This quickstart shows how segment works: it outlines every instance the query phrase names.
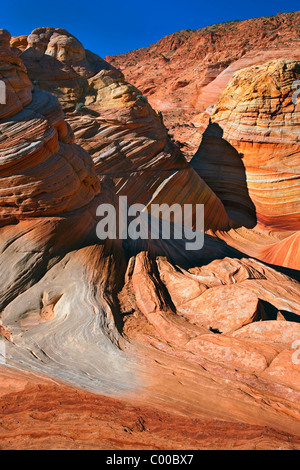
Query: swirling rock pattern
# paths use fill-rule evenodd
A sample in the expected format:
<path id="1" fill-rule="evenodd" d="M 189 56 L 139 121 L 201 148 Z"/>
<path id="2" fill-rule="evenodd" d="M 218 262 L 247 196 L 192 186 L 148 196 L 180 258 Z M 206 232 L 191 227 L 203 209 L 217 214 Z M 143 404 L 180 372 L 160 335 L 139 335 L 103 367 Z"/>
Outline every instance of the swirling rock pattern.
<path id="1" fill-rule="evenodd" d="M 178 148 L 172 144 L 159 115 L 152 109 L 147 100 L 136 88 L 125 81 L 123 74 L 99 57 L 85 50 L 75 38 L 64 30 L 55 30 L 51 28 L 40 28 L 32 32 L 28 39 L 28 47 L 21 55 L 28 69 L 30 78 L 41 88 L 49 90 L 57 96 L 66 112 L 66 118 L 74 133 L 77 143 L 85 149 L 92 157 L 98 174 L 101 180 L 109 181 L 115 188 L 115 192 L 120 195 L 127 195 L 129 203 L 137 202 L 149 205 L 160 202 L 206 204 L 207 208 L 206 227 L 213 229 L 230 227 L 230 221 L 222 204 L 206 184 L 186 162 Z M 165 189 L 165 181 L 171 178 L 176 191 L 171 193 Z M 51 75 L 47 72 L 51 66 Z M 138 178 L 132 178 L 133 172 Z M 62 84 L 67 88 L 67 93 Z"/>
<path id="2" fill-rule="evenodd" d="M 224 181 L 214 183 L 213 172 L 205 174 L 208 183 L 200 176 L 201 168 L 188 164 L 178 148 L 172 144 L 159 116 L 135 87 L 127 83 L 121 73 L 83 48 L 79 41 L 63 29 L 41 28 L 29 35 L 25 50 L 23 40 L 9 49 L 10 34 L 2 30 L 0 36 L 1 53 L 0 76 L 9 83 L 7 104 L 1 108 L 0 199 L 1 214 L 0 255 L 1 288 L 0 360 L 7 365 L 0 368 L 0 393 L 5 407 L 0 423 L 10 430 L 1 439 L 1 448 L 11 448 L 13 439 L 18 447 L 101 448 L 105 446 L 151 448 L 156 432 L 165 448 L 174 448 L 187 443 L 193 448 L 279 448 L 295 448 L 299 445 L 300 393 L 298 368 L 294 361 L 294 343 L 299 337 L 300 297 L 296 273 L 286 268 L 285 273 L 247 256 L 258 249 L 255 244 L 248 246 L 252 236 L 265 240 L 264 249 L 273 254 L 272 243 L 282 250 L 297 248 L 293 219 L 287 236 L 269 235 L 267 224 L 272 224 L 272 214 L 261 212 L 260 227 L 253 231 L 260 195 L 252 200 L 239 179 L 243 167 L 227 126 L 223 140 L 231 152 L 228 158 L 239 195 L 235 205 L 231 190 L 224 190 Z M 144 246 L 112 240 L 101 242 L 96 238 L 96 209 L 101 202 L 118 205 L 118 195 L 127 195 L 129 203 L 205 203 L 207 233 L 204 249 L 186 256 L 183 244 L 178 240 L 146 242 Z M 287 74 L 279 74 L 285 63 L 265 67 L 279 68 L 277 85 L 285 91 L 295 69 L 294 63 L 287 63 Z M 172 438 L 166 436 L 160 423 L 162 419 L 177 429 Z M 291 115 L 285 138 L 295 141 L 294 121 Z M 17 426 L 9 413 L 15 413 L 14 400 L 21 395 Z M 233 131 L 242 124 L 245 107 L 241 105 L 242 112 L 235 117 Z M 219 103 L 212 125 L 219 114 L 230 124 L 230 119 Z M 61 408 L 52 413 L 49 409 L 59 395 Z M 289 220 L 289 205 L 283 204 L 282 217 Z M 37 421 L 46 420 L 42 437 Z M 280 99 L 276 112 L 291 98 L 286 93 L 286 102 Z M 28 80 L 23 58 L 36 87 Z M 42 439 L 54 432 L 63 438 Z M 204 425 L 210 437 L 201 434 Z M 67 434 L 61 430 L 68 420 Z M 23 53 L 15 51 L 22 44 Z M 30 429 L 29 437 L 22 426 Z"/>
<path id="3" fill-rule="evenodd" d="M 245 251 L 244 236 L 252 245 L 252 255 L 271 263 L 299 269 L 300 263 L 298 247 L 300 214 L 299 197 L 300 193 L 299 178 L 299 150 L 300 102 L 293 103 L 294 84 L 300 77 L 300 62 L 284 60 L 280 60 L 244 69 L 236 74 L 223 93 L 211 117 L 211 121 L 198 151 L 191 163 L 201 176 L 221 199 L 231 218 L 236 221 L 236 226 L 243 225 L 249 228 L 224 235 L 227 242 Z"/>
<path id="4" fill-rule="evenodd" d="M 7 104 L 1 107 L 1 162 L 0 166 L 1 186 L 1 218 L 16 219 L 32 216 L 61 214 L 82 207 L 90 202 L 99 192 L 100 185 L 92 163 L 88 154 L 75 144 L 72 133 L 63 118 L 63 113 L 55 98 L 48 93 L 33 89 L 21 60 L 10 53 L 9 40 L 6 32 L 2 32 L 2 37 L 6 38 L 6 47 L 2 46 L 4 53 L 2 57 L 1 79 L 7 84 Z"/>
<path id="5" fill-rule="evenodd" d="M 74 107 L 80 100 L 81 96 L 87 85 L 87 79 L 105 67 L 112 68 L 99 57 L 90 52 L 85 50 L 83 46 L 76 38 L 66 31 L 61 29 L 47 28 L 37 28 L 26 38 L 26 46 L 24 49 L 24 37 L 20 46 L 20 38 L 12 38 L 11 45 L 21 53 L 21 57 L 29 72 L 29 77 L 40 88 L 45 89 L 59 96 L 61 103 L 65 109 Z"/>

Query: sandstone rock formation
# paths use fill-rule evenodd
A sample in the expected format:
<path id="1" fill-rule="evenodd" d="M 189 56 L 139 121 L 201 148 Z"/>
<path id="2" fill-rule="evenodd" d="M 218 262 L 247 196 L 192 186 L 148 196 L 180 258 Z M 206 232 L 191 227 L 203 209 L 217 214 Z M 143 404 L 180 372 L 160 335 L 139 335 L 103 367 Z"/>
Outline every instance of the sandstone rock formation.
<path id="1" fill-rule="evenodd" d="M 259 65 L 275 59 L 289 59 L 300 60 L 300 48 L 299 31 L 300 12 L 293 13 L 280 13 L 276 16 L 250 19 L 245 21 L 233 21 L 210 26 L 197 30 L 183 30 L 165 37 L 155 44 L 117 56 L 107 56 L 106 60 L 116 67 L 121 69 L 127 79 L 138 87 L 148 98 L 153 107 L 163 113 L 164 120 L 174 138 L 183 144 L 186 155 L 190 158 L 198 148 L 203 130 L 205 130 L 208 117 L 204 112 L 210 106 L 216 104 L 220 95 L 235 72 L 251 65 Z"/>
<path id="2" fill-rule="evenodd" d="M 210 123 L 204 134 L 200 147 L 191 164 L 223 202 L 228 214 L 238 228 L 242 224 L 243 228 L 220 235 L 230 244 L 251 255 L 270 263 L 300 269 L 299 246 L 300 209 L 299 202 L 300 189 L 299 182 L 299 165 L 300 139 L 299 135 L 300 117 L 300 102 L 293 100 L 293 86 L 300 78 L 300 61 L 279 60 L 266 63 L 261 66 L 253 66 L 237 72 L 224 91 L 211 116 Z M 250 243 L 251 247 L 247 248 L 245 243 Z"/>
<path id="3" fill-rule="evenodd" d="M 197 153 L 191 165 L 171 142 L 161 120 L 138 90 L 124 80 L 122 73 L 82 47 L 78 40 L 65 31 L 42 27 L 27 37 L 27 45 L 14 39 L 10 50 L 10 34 L 0 30 L 0 77 L 9 83 L 7 104 L 1 107 L 0 188 L 1 226 L 0 240 L 1 302 L 0 350 L 1 368 L 0 394 L 5 405 L 0 431 L 2 448 L 11 448 L 13 438 L 19 448 L 134 448 L 153 448 L 155 436 L 162 439 L 161 448 L 183 448 L 188 440 L 189 448 L 298 448 L 300 435 L 300 381 L 295 351 L 300 337 L 300 292 L 297 273 L 288 268 L 297 267 L 296 185 L 296 174 L 298 143 L 298 107 L 291 108 L 290 81 L 298 76 L 298 61 L 280 61 L 242 72 L 229 84 L 230 93 L 221 96 L 199 150 L 204 162 Z M 133 241 L 111 240 L 101 241 L 96 238 L 96 209 L 101 202 L 118 205 L 118 195 L 127 196 L 129 203 L 205 204 L 205 248 L 187 253 L 181 240 Z M 264 205 L 261 189 L 245 185 L 249 169 L 262 182 L 264 170 L 277 173 L 266 186 L 267 201 Z M 276 219 L 270 199 L 274 180 L 281 195 Z M 222 167 L 229 180 L 214 180 L 214 165 Z M 16 422 L 13 418 L 18 395 L 23 397 Z M 260 111 L 269 132 L 259 132 Z M 51 412 L 50 407 L 60 395 L 61 408 Z M 164 431 L 166 422 L 177 431 L 170 437 Z M 252 86 L 243 94 L 243 73 Z M 291 191 L 284 191 L 285 181 L 295 183 Z M 35 86 L 29 81 L 22 59 Z M 279 120 L 287 125 L 279 132 Z M 267 265 L 271 258 L 278 267 Z M 22 428 L 31 428 L 30 437 Z M 68 432 L 62 431 L 68 421 Z M 258 153 L 263 144 L 265 153 Z"/>
<path id="4" fill-rule="evenodd" d="M 206 184 L 186 162 L 178 148 L 172 144 L 160 117 L 151 107 L 144 96 L 133 86 L 126 82 L 122 73 L 97 56 L 85 50 L 75 38 L 65 31 L 51 28 L 40 28 L 32 32 L 28 37 L 28 47 L 20 56 L 26 65 L 30 77 L 39 88 L 46 89 L 57 96 L 65 110 L 66 118 L 74 133 L 77 143 L 90 153 L 93 158 L 100 180 L 110 181 L 118 195 L 126 195 L 129 203 L 143 203 L 149 205 L 160 202 L 171 203 L 206 203 L 207 209 L 206 229 L 229 228 L 230 222 L 222 204 Z M 165 188 L 165 181 L 169 178 L 177 190 L 171 193 Z M 72 55 L 68 50 L 74 42 L 72 50 L 77 51 Z M 140 178 L 128 178 L 133 172 Z M 51 68 L 51 74 L 47 71 Z"/>

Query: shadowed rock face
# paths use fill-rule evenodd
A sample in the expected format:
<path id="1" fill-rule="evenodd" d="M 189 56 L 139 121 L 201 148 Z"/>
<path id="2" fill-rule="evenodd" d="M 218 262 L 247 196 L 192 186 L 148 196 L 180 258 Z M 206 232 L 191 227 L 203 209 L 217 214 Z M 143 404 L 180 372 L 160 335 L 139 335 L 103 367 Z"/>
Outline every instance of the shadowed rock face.
<path id="1" fill-rule="evenodd" d="M 127 79 L 138 87 L 148 98 L 154 108 L 162 111 L 166 124 L 174 138 L 182 143 L 185 154 L 190 158 L 196 151 L 201 141 L 201 136 L 207 125 L 208 117 L 204 112 L 209 107 L 217 103 L 220 95 L 236 71 L 252 65 L 259 65 L 275 59 L 289 59 L 300 60 L 300 51 L 299 30 L 300 12 L 284 13 L 271 17 L 256 18 L 243 21 L 234 21 L 210 26 L 197 30 L 183 30 L 165 37 L 154 44 L 125 54 L 107 57 L 108 62 L 121 69 Z"/>
<path id="2" fill-rule="evenodd" d="M 278 62 L 241 72 L 229 86 L 240 90 L 244 72 L 253 89 L 261 90 L 250 108 L 233 94 L 222 95 L 200 149 L 191 166 L 171 142 L 160 118 L 136 88 L 126 82 L 122 74 L 96 56 L 89 54 L 73 36 L 63 30 L 39 28 L 27 38 L 28 46 L 21 55 L 9 47 L 10 34 L 2 30 L 0 36 L 0 75 L 9 83 L 7 104 L 1 107 L 0 199 L 1 215 L 0 243 L 1 361 L 16 369 L 1 368 L 3 380 L 8 382 L 0 390 L 3 399 L 10 407 L 10 394 L 23 396 L 26 407 L 20 411 L 21 421 L 28 427 L 28 410 L 32 407 L 27 390 L 47 392 L 53 401 L 61 393 L 63 408 L 51 419 L 56 430 L 66 421 L 65 408 L 72 414 L 72 426 L 82 429 L 82 415 L 94 427 L 93 409 L 99 411 L 91 393 L 104 394 L 101 430 L 89 444 L 79 433 L 71 437 L 81 446 L 100 449 L 102 437 L 115 436 L 115 446 L 131 448 L 131 440 L 120 437 L 120 422 L 108 431 L 109 409 L 122 408 L 121 425 L 137 417 L 129 431 L 134 434 L 156 428 L 162 416 L 183 430 L 164 444 L 173 449 L 191 427 L 190 416 L 199 429 L 205 424 L 212 433 L 218 419 L 223 421 L 222 438 L 199 444 L 188 434 L 192 448 L 230 447 L 232 425 L 238 423 L 244 431 L 236 440 L 236 447 L 243 447 L 246 434 L 254 443 L 265 427 L 273 429 L 262 441 L 270 449 L 284 444 L 293 449 L 299 442 L 300 388 L 299 366 L 294 360 L 294 343 L 300 339 L 300 300 L 297 273 L 290 270 L 277 269 L 247 255 L 264 260 L 274 245 L 284 256 L 276 258 L 278 266 L 294 266 L 296 256 L 290 256 L 297 236 L 285 194 L 279 213 L 284 217 L 277 235 L 271 216 L 264 216 L 260 196 L 248 183 L 248 172 L 260 154 L 240 157 L 247 142 L 239 139 L 240 128 L 244 129 L 253 145 L 258 136 L 257 109 L 266 109 L 266 120 L 276 135 L 276 116 L 286 112 L 287 134 L 276 144 L 284 149 L 297 144 L 296 118 L 288 111 L 291 97 L 287 84 L 298 74 L 297 62 Z M 117 205 L 117 195 L 127 195 L 129 203 L 201 203 L 205 205 L 207 233 L 203 250 L 187 253 L 178 240 L 147 242 L 143 245 L 114 241 L 99 242 L 96 237 L 96 208 L 102 202 Z M 223 169 L 230 181 L 214 179 L 214 165 Z M 70 385 L 79 389 L 77 414 L 73 417 L 74 391 Z M 279 180 L 283 180 L 282 161 L 275 156 L 273 171 L 279 167 Z M 25 444 L 19 427 L 16 432 L 20 448 Z M 53 76 L 49 76 L 42 65 L 52 63 Z M 33 88 L 22 61 L 23 57 L 32 80 L 39 82 Z M 52 381 L 29 376 L 32 372 L 50 377 Z M 286 154 L 287 166 L 294 168 L 296 163 Z M 269 145 L 269 135 L 264 133 L 261 144 Z M 270 86 L 259 89 L 259 78 Z M 65 72 L 65 84 L 55 78 Z M 74 448 L 66 436 L 63 446 Z M 273 86 L 280 88 L 271 101 Z M 142 438 L 140 448 L 150 446 Z M 3 447 L 9 448 L 11 442 L 6 438 Z M 283 233 L 284 219 L 289 232 Z M 33 437 L 30 446 L 39 445 Z M 69 385 L 60 385 L 53 380 L 59 380 Z M 175 414 L 184 418 L 176 422 Z"/>

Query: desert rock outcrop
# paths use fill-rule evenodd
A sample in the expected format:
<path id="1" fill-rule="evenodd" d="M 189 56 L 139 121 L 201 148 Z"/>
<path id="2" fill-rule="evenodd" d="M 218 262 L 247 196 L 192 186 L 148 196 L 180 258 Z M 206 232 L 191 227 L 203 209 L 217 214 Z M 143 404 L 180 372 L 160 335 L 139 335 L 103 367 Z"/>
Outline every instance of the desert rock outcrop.
<path id="1" fill-rule="evenodd" d="M 243 21 L 231 21 L 210 26 L 197 30 L 185 30 L 174 33 L 149 46 L 116 56 L 107 56 L 106 60 L 116 67 L 121 69 L 127 79 L 141 90 L 148 98 L 153 107 L 163 113 L 164 120 L 174 138 L 182 143 L 186 155 L 190 158 L 198 148 L 203 130 L 205 130 L 208 117 L 204 110 L 216 104 L 222 92 L 236 71 L 252 65 L 260 65 L 272 60 L 283 59 L 300 60 L 299 22 L 300 12 L 280 13 L 272 17 L 255 18 Z"/>
<path id="2" fill-rule="evenodd" d="M 299 235 L 300 213 L 299 201 L 300 189 L 299 155 L 300 149 L 299 133 L 300 123 L 300 101 L 294 102 L 294 85 L 300 78 L 300 61 L 278 60 L 259 66 L 253 66 L 237 72 L 224 91 L 211 116 L 209 125 L 203 136 L 202 144 L 190 163 L 222 201 L 230 218 L 236 223 L 236 229 L 220 235 L 230 244 L 251 255 L 270 263 L 299 269 Z M 252 246 L 247 252 L 246 242 Z"/>
<path id="3" fill-rule="evenodd" d="M 299 375 L 295 358 L 295 344 L 300 338 L 299 324 L 300 306 L 298 274 L 289 268 L 297 267 L 296 186 L 296 175 L 298 144 L 298 107 L 292 109 L 290 84 L 298 75 L 298 61 L 278 61 L 241 72 L 229 83 L 214 112 L 198 153 L 190 165 L 170 139 L 160 117 L 136 88 L 125 80 L 122 73 L 84 48 L 78 40 L 64 30 L 40 27 L 28 37 L 26 49 L 23 40 L 12 40 L 13 49 L 9 49 L 10 34 L 1 30 L 0 76 L 9 82 L 7 103 L 1 110 L 0 189 L 1 225 L 0 241 L 1 301 L 0 354 L 3 384 L 0 391 L 5 407 L 2 423 L 11 430 L 0 443 L 4 449 L 12 446 L 12 436 L 23 446 L 28 443 L 19 423 L 32 426 L 32 406 L 34 418 L 48 421 L 45 431 L 63 435 L 62 445 L 52 438 L 51 446 L 102 448 L 104 435 L 108 446 L 132 448 L 134 438 L 140 448 L 149 448 L 148 432 L 156 433 L 162 420 L 183 430 L 168 440 L 162 431 L 158 432 L 166 448 L 174 448 L 184 435 L 188 436 L 190 448 L 209 447 L 204 435 L 191 436 L 191 415 L 198 432 L 203 424 L 214 437 L 211 448 L 232 442 L 232 430 L 244 430 L 235 439 L 235 447 L 254 446 L 297 448 L 300 436 Z M 202 250 L 187 253 L 181 240 L 147 240 L 140 245 L 131 240 L 98 240 L 96 236 L 96 211 L 99 203 L 111 203 L 117 208 L 119 195 L 127 196 L 129 204 L 139 202 L 148 207 L 155 203 L 205 204 L 205 242 Z M 256 187 L 252 174 L 262 183 L 265 170 L 274 174 L 264 190 L 268 200 L 264 202 L 261 187 Z M 49 446 L 39 434 L 36 420 L 30 446 Z M 24 399 L 18 410 L 18 424 L 5 413 L 15 413 L 15 400 L 19 393 Z M 53 415 L 45 404 L 45 397 L 55 404 L 60 393 L 61 408 Z M 228 179 L 215 180 L 214 165 L 223 167 Z M 280 202 L 276 215 L 272 209 L 272 184 L 276 185 L 275 200 Z M 95 430 L 87 443 L 86 422 Z M 57 431 L 69 421 L 68 435 Z M 107 427 L 111 412 L 119 417 Z M 268 132 L 258 126 L 259 114 Z M 222 420 L 222 433 L 214 431 Z M 278 126 L 279 121 L 287 124 L 281 132 Z M 245 75 L 249 86 L 243 93 Z M 31 399 L 33 393 L 38 397 L 34 405 Z"/>

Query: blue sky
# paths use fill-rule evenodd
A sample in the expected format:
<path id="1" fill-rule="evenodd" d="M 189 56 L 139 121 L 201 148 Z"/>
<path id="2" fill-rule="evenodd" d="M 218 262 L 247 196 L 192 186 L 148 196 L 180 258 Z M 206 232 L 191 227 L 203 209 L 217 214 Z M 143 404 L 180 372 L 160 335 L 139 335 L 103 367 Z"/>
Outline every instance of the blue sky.
<path id="1" fill-rule="evenodd" d="M 0 27 L 9 30 L 12 35 L 28 34 L 36 27 L 47 26 L 64 28 L 77 37 L 86 48 L 104 57 L 108 54 L 118 54 L 154 43 L 161 38 L 171 33 L 184 29 L 198 29 L 211 24 L 237 19 L 241 20 L 255 17 L 275 15 L 279 12 L 290 12 L 299 10 L 299 0 L 266 0 L 258 2 L 207 0 L 203 1 L 191 0 L 153 0 L 148 2 L 132 0 L 123 1 L 115 0 L 46 0 L 25 0 L 15 0 L 1 5 L 0 17 L 1 21 Z"/>

